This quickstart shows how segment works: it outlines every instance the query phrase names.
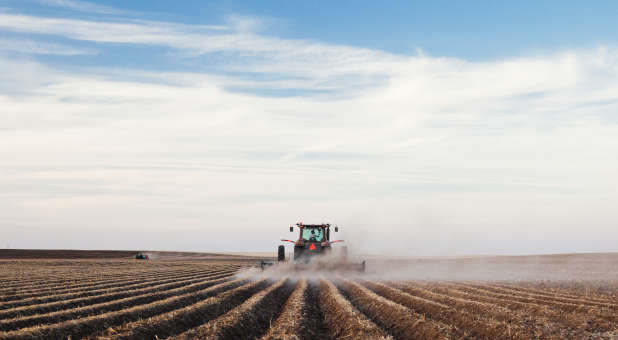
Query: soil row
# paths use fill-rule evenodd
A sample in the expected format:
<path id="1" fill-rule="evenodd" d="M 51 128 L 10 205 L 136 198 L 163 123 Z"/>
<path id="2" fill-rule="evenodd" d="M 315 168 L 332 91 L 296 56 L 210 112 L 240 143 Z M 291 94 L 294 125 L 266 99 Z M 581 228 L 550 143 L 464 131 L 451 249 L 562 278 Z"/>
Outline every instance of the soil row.
<path id="1" fill-rule="evenodd" d="M 31 308 L 38 308 L 44 305 L 49 307 L 54 306 L 60 307 L 62 303 L 71 303 L 83 299 L 94 299 L 117 292 L 136 291 L 142 289 L 169 283 L 177 282 L 180 280 L 198 279 L 204 277 L 225 274 L 233 274 L 235 271 L 225 270 L 216 270 L 212 271 L 207 271 L 190 275 L 172 276 L 162 280 L 146 281 L 110 288 L 106 288 L 77 292 L 44 296 L 2 303 L 2 309 L 0 309 L 0 320 L 11 316 L 6 316 L 26 313 L 21 315 L 29 315 L 25 311 Z"/>
<path id="2" fill-rule="evenodd" d="M 34 282 L 31 280 L 25 284 L 17 284 L 12 287 L 5 287 L 0 290 L 0 295 L 4 299 L 11 296 L 16 295 L 65 289 L 70 288 L 79 288 L 91 286 L 112 281 L 126 281 L 166 275 L 171 275 L 189 273 L 197 269 L 163 270 L 159 269 L 155 270 L 150 270 L 141 271 L 130 271 L 108 275 L 104 273 L 99 272 L 94 275 L 84 276 L 78 273 L 64 273 L 65 279 L 57 281 L 51 281 L 43 279 L 42 282 Z M 82 276 L 78 279 L 75 279 L 74 276 Z"/>
<path id="3" fill-rule="evenodd" d="M 584 314 L 609 321 L 618 324 L 618 312 L 607 307 L 593 306 L 582 304 L 568 303 L 548 300 L 546 299 L 539 299 L 510 294 L 506 292 L 496 292 L 483 286 L 464 284 L 456 284 L 460 290 L 466 289 L 474 291 L 481 295 L 483 295 L 505 299 L 513 301 L 548 306 L 549 308 L 559 310 L 564 312 L 580 314 Z"/>
<path id="4" fill-rule="evenodd" d="M 507 288 L 526 293 L 534 293 L 550 297 L 556 297 L 578 299 L 584 299 L 590 301 L 605 303 L 607 302 L 616 303 L 617 301 L 614 297 L 601 295 L 596 293 L 584 293 L 576 291 L 568 291 L 561 289 L 550 287 L 545 287 L 542 289 L 538 288 L 534 288 L 533 283 L 522 282 L 515 285 L 516 284 L 500 283 L 493 283 L 492 286 Z"/>
<path id="5" fill-rule="evenodd" d="M 214 269 L 205 269 L 200 271 L 192 270 L 188 270 L 179 272 L 167 273 L 158 273 L 154 275 L 149 275 L 144 277 L 134 276 L 129 279 L 124 280 L 114 279 L 109 279 L 102 281 L 95 281 L 88 284 L 50 288 L 16 294 L 14 295 L 0 297 L 0 301 L 8 301 L 23 300 L 29 298 L 42 297 L 50 295 L 67 294 L 81 292 L 119 287 L 131 284 L 139 284 L 144 282 L 144 280 L 158 280 L 167 278 L 171 275 L 176 276 L 191 275 L 209 271 Z"/>
<path id="6" fill-rule="evenodd" d="M 285 277 L 266 289 L 256 294 L 240 305 L 221 316 L 207 323 L 184 332 L 173 338 L 178 340 L 197 339 L 256 339 L 263 335 L 280 313 L 283 305 L 289 297 L 296 285 Z"/>
<path id="7" fill-rule="evenodd" d="M 41 326 L 36 326 L 4 333 L 0 333 L 0 339 L 65 339 L 69 337 L 76 339 L 81 338 L 100 331 L 122 325 L 128 322 L 144 319 L 190 305 L 211 297 L 228 290 L 236 288 L 246 283 L 246 279 L 242 279 L 221 283 L 202 290 L 168 298 L 147 304 L 135 306 L 128 304 L 127 308 L 98 315 Z"/>
<path id="8" fill-rule="evenodd" d="M 296 288 L 292 293 L 286 302 L 280 315 L 271 326 L 267 333 L 262 338 L 262 340 L 285 340 L 334 339 L 325 323 L 325 318 L 320 299 L 320 295 L 322 291 L 320 284 L 314 281 L 310 282 L 303 277 L 298 283 Z M 331 285 L 332 291 L 339 295 L 338 291 Z M 332 333 L 340 330 L 331 328 Z"/>
<path id="9" fill-rule="evenodd" d="M 331 338 L 368 339 L 392 339 L 392 337 L 357 309 L 353 305 L 346 297 L 344 297 L 333 283 L 327 280 L 321 280 L 319 287 L 320 291 L 318 299 L 318 302 L 324 312 L 324 323 L 327 328 Z"/>
<path id="10" fill-rule="evenodd" d="M 417 313 L 402 305 L 380 296 L 366 288 L 356 283 L 346 280 L 338 280 L 337 285 L 340 290 L 351 302 L 359 310 L 384 329 L 395 337 L 401 339 L 446 339 L 460 336 L 459 332 L 453 326 L 444 324 L 438 321 L 428 319 L 423 315 Z"/>
<path id="11" fill-rule="evenodd" d="M 482 339 L 528 339 L 532 337 L 539 337 L 535 334 L 530 334 L 525 328 L 492 318 L 487 312 L 477 310 L 457 309 L 444 303 L 409 294 L 401 290 L 387 286 L 381 283 L 367 281 L 363 281 L 363 285 L 375 293 L 383 297 L 406 307 L 418 314 L 421 314 L 434 320 L 440 321 L 445 324 L 455 326 L 451 332 L 458 337 L 462 337 Z"/>
<path id="12" fill-rule="evenodd" d="M 225 277 L 216 279 L 208 280 L 173 289 L 169 289 L 151 293 L 147 293 L 136 296 L 111 301 L 98 304 L 87 305 L 83 306 L 78 303 L 71 308 L 48 313 L 37 314 L 29 316 L 4 320 L 0 321 L 0 330 L 5 331 L 14 330 L 22 328 L 45 324 L 56 323 L 63 321 L 110 312 L 141 305 L 151 303 L 181 294 L 189 294 L 196 291 L 202 290 L 215 285 L 229 281 L 229 278 Z"/>
<path id="13" fill-rule="evenodd" d="M 494 296 L 475 289 L 458 286 L 456 283 L 429 284 L 428 288 L 435 292 L 455 297 L 494 304 L 511 310 L 520 313 L 523 322 L 534 324 L 542 327 L 543 323 L 547 326 L 551 325 L 551 322 L 559 324 L 556 326 L 551 326 L 551 329 L 558 329 L 561 335 L 568 334 L 568 337 L 583 337 L 589 332 L 593 333 L 610 331 L 614 329 L 613 323 L 591 316 L 575 313 L 571 313 L 539 304 L 515 301 L 503 296 Z M 537 324 L 541 321 L 541 325 Z"/>
<path id="14" fill-rule="evenodd" d="M 126 324 L 114 331 L 113 339 L 146 339 L 165 338 L 180 334 L 192 328 L 197 327 L 227 312 L 240 304 L 256 293 L 272 285 L 272 282 L 264 279 L 246 284 L 203 300 L 198 300 L 193 303 L 167 313 L 161 313 L 153 317 L 136 322 Z M 101 335 L 101 339 L 109 337 L 109 333 Z"/>
<path id="15" fill-rule="evenodd" d="M 481 285 L 473 284 L 471 286 L 502 294 L 507 294 L 511 296 L 546 302 L 553 302 L 580 305 L 585 305 L 604 308 L 614 310 L 618 310 L 618 305 L 608 301 L 603 302 L 593 301 L 584 297 L 577 298 L 567 297 L 561 297 L 551 296 L 547 294 L 539 293 L 527 292 L 507 287 L 491 284 L 485 284 Z"/>
<path id="16" fill-rule="evenodd" d="M 618 290 L 616 290 L 616 281 L 587 281 L 581 282 L 572 281 L 536 282 L 532 282 L 518 282 L 517 285 L 520 289 L 525 289 L 538 292 L 548 292 L 552 294 L 568 297 L 578 297 L 582 296 L 596 300 L 603 301 L 610 301 L 618 304 Z M 514 284 L 509 284 L 509 286 L 514 286 Z"/>
<path id="17" fill-rule="evenodd" d="M 202 277 L 189 280 L 185 280 L 137 290 L 129 290 L 107 294 L 99 296 L 68 300 L 47 304 L 29 306 L 24 310 L 17 309 L 13 310 L 8 310 L 6 314 L 10 313 L 15 314 L 11 319 L 6 318 L 0 321 L 0 330 L 5 330 L 6 325 L 16 321 L 22 322 L 35 318 L 48 317 L 47 313 L 55 315 L 62 313 L 72 312 L 72 309 L 81 308 L 94 310 L 103 305 L 108 311 L 116 305 L 121 305 L 128 301 L 144 301 L 162 296 L 166 294 L 183 291 L 197 290 L 213 282 L 217 283 L 226 281 L 231 277 L 231 273 L 208 275 Z"/>
<path id="18" fill-rule="evenodd" d="M 508 328 L 505 331 L 505 337 L 511 336 L 518 337 L 523 333 L 532 338 L 550 338 L 555 335 L 555 329 L 561 327 L 543 319 L 539 320 L 519 313 L 503 306 L 497 304 L 465 298 L 456 294 L 447 293 L 441 294 L 430 290 L 417 283 L 411 282 L 391 282 L 387 284 L 413 296 L 414 296 L 440 303 L 451 307 L 468 314 L 477 315 L 486 319 L 499 321 Z"/>
<path id="19" fill-rule="evenodd" d="M 272 339 L 301 339 L 301 335 L 303 332 L 303 321 L 308 317 L 304 312 L 307 306 L 306 300 L 308 293 L 308 283 L 306 279 L 301 279 L 298 283 L 295 289 L 285 303 L 279 317 L 273 322 L 266 335 L 262 337 L 263 340 Z"/>

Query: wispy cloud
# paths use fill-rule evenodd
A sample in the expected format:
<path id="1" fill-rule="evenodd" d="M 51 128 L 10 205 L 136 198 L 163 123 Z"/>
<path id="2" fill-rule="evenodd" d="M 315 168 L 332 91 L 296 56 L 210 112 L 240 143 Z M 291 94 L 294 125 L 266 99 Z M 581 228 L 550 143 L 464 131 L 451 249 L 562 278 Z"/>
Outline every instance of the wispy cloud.
<path id="1" fill-rule="evenodd" d="M 238 32 L 251 33 L 255 33 L 265 28 L 267 25 L 264 18 L 259 18 L 251 16 L 245 16 L 236 14 L 232 14 L 225 17 L 225 20 L 231 28 Z"/>
<path id="2" fill-rule="evenodd" d="M 236 54 L 243 61 L 235 65 L 238 70 L 261 72 L 263 68 L 279 65 L 276 69 L 268 72 L 300 73 L 308 65 L 313 65 L 302 74 L 315 76 L 324 75 L 345 74 L 350 72 L 363 73 L 373 73 L 378 70 L 383 71 L 386 64 L 402 59 L 390 54 L 372 50 L 346 46 L 332 45 L 309 41 L 284 39 L 247 32 L 245 26 L 255 27 L 254 19 L 249 20 L 250 24 L 244 23 L 247 19 L 243 17 L 233 20 L 240 23 L 230 27 L 189 25 L 131 20 L 122 22 L 91 21 L 57 18 L 46 18 L 4 13 L 0 15 L 0 28 L 17 32 L 53 35 L 57 35 L 72 39 L 106 43 L 119 43 L 169 47 L 189 51 L 195 55 L 219 52 Z"/>
<path id="3" fill-rule="evenodd" d="M 44 5 L 66 8 L 71 10 L 83 12 L 103 14 L 123 14 L 124 12 L 116 8 L 84 1 L 70 0 L 35 0 Z"/>
<path id="4" fill-rule="evenodd" d="M 98 51 L 91 49 L 79 48 L 61 44 L 51 43 L 22 38 L 14 38 L 10 39 L 6 38 L 0 38 L 0 52 L 5 51 L 11 51 L 29 54 L 50 54 L 71 56 L 74 55 L 90 55 L 97 54 Z"/>

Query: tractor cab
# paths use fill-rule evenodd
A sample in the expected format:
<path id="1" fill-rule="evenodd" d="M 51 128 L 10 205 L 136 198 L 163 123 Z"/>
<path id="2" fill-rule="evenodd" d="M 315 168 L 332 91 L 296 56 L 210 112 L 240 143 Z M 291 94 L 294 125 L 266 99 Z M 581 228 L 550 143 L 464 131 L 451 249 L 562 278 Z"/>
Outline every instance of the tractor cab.
<path id="1" fill-rule="evenodd" d="M 300 229 L 300 239 L 304 242 L 320 242 L 327 241 L 326 236 L 325 228 L 321 226 L 308 226 Z"/>

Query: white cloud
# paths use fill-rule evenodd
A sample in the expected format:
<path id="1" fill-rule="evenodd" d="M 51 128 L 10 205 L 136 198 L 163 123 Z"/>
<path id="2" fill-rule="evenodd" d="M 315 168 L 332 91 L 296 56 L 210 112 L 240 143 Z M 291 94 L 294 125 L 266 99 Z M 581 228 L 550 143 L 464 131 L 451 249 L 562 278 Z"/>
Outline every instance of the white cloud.
<path id="1" fill-rule="evenodd" d="M 71 0 L 38 0 L 36 1 L 45 5 L 66 8 L 72 10 L 83 12 L 103 14 L 123 14 L 123 11 L 117 9 L 112 7 L 83 1 Z"/>
<path id="2" fill-rule="evenodd" d="M 68 56 L 75 55 L 97 54 L 97 51 L 90 49 L 78 48 L 70 46 L 59 44 L 43 42 L 29 39 L 19 39 L 15 38 L 11 39 L 4 38 L 0 38 L 0 52 L 5 51 L 11 51 L 29 54 L 45 54 L 64 55 Z"/>
<path id="3" fill-rule="evenodd" d="M 371 239 L 374 251 L 395 250 L 424 255 L 463 253 L 615 250 L 615 212 L 611 203 L 618 199 L 616 172 L 618 168 L 618 127 L 615 116 L 618 108 L 618 51 L 612 48 L 571 51 L 478 63 L 456 59 L 394 55 L 380 51 L 277 38 L 241 32 L 171 24 L 107 23 L 1 14 L 0 26 L 20 32 L 57 35 L 90 41 L 152 44 L 188 50 L 223 51 L 231 55 L 260 54 L 259 62 L 247 62 L 250 58 L 233 59 L 221 70 L 253 70 L 284 78 L 251 79 L 220 75 L 108 69 L 60 70 L 40 63 L 0 59 L 0 84 L 11 84 L 11 88 L 0 88 L 0 171 L 0 217 L 9 239 L 20 239 L 18 228 L 32 227 L 67 232 L 114 233 L 120 239 L 127 227 L 159 236 L 148 248 L 221 249 L 218 240 L 235 241 L 242 234 L 235 251 L 251 247 L 273 249 L 289 222 L 326 220 L 348 226 L 349 236 L 361 243 Z M 242 86 L 334 91 L 319 96 L 265 97 L 228 90 Z M 143 247 L 135 244 L 97 244 L 94 239 L 79 247 Z M 49 241 L 60 247 L 70 246 L 51 235 Z M 359 239 L 351 230 L 361 230 L 367 238 Z"/>
<path id="4" fill-rule="evenodd" d="M 259 18 L 251 16 L 246 16 L 234 14 L 226 16 L 225 20 L 231 28 L 232 27 L 235 31 L 248 33 L 246 32 L 254 33 L 261 30 L 265 28 L 266 24 L 263 18 Z"/>
<path id="5" fill-rule="evenodd" d="M 164 46 L 187 51 L 193 55 L 220 52 L 235 54 L 241 61 L 230 66 L 228 70 L 294 74 L 298 76 L 309 76 L 313 78 L 325 78 L 347 75 L 353 72 L 362 76 L 384 71 L 390 64 L 403 61 L 400 57 L 377 51 L 352 47 L 332 45 L 309 41 L 283 39 L 246 32 L 244 26 L 255 26 L 255 24 L 235 24 L 231 27 L 213 26 L 196 26 L 158 22 L 140 21 L 110 22 L 55 18 L 47 18 L 5 13 L 0 15 L 0 28 L 25 33 L 57 35 L 72 39 L 106 43 L 119 43 L 158 46 Z M 243 22 L 248 20 L 243 17 L 235 22 Z"/>
<path id="6" fill-rule="evenodd" d="M 153 45 L 168 45 L 172 47 L 188 48 L 192 45 L 191 38 L 201 35 L 207 39 L 212 32 L 227 30 L 221 26 L 191 26 L 180 24 L 163 23 L 135 20 L 120 22 L 88 21 L 84 20 L 57 18 L 46 18 L 15 14 L 0 13 L 0 28 L 7 30 L 19 32 L 63 36 L 71 39 L 113 43 L 127 43 Z"/>

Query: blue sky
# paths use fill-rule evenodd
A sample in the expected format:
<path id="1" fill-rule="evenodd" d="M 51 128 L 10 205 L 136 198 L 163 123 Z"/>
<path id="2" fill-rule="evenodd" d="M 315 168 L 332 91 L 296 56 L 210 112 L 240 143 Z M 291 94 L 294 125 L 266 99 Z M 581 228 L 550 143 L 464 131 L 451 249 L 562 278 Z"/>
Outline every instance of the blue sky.
<path id="1" fill-rule="evenodd" d="M 557 49 L 588 48 L 617 43 L 618 4 L 612 1 L 598 1 L 591 3 L 555 1 L 529 1 L 507 2 L 484 1 L 464 2 L 441 1 L 423 2 L 406 1 L 390 2 L 388 6 L 376 1 L 338 1 L 333 3 L 276 1 L 264 2 L 238 1 L 184 1 L 181 7 L 170 1 L 90 1 L 104 9 L 96 13 L 59 5 L 73 2 L 19 1 L 3 0 L 0 5 L 16 12 L 35 15 L 98 19 L 124 17 L 136 19 L 156 20 L 197 25 L 227 25 L 226 18 L 230 16 L 242 16 L 259 18 L 261 32 L 283 38 L 298 39 L 309 39 L 335 44 L 342 44 L 381 50 L 399 54 L 416 54 L 419 49 L 430 55 L 463 58 L 470 60 L 486 60 L 533 53 L 546 53 Z M 128 60 L 113 52 L 102 56 L 100 62 L 106 61 L 121 64 Z M 162 62 L 142 63 L 143 67 L 179 67 Z M 143 57 L 138 53 L 136 59 Z"/>
<path id="2" fill-rule="evenodd" d="M 274 250 L 289 224 L 302 220 L 338 223 L 351 243 L 383 252 L 410 255 L 507 254 L 590 251 L 616 251 L 616 214 L 612 204 L 618 198 L 617 161 L 618 57 L 615 2 L 597 2 L 593 5 L 573 2 L 393 2 L 386 6 L 377 2 L 282 2 L 188 1 L 181 7 L 170 1 L 116 1 L 32 0 L 0 2 L 0 173 L 0 222 L 12 247 L 207 250 Z M 399 238 L 375 244 L 386 233 Z"/>

